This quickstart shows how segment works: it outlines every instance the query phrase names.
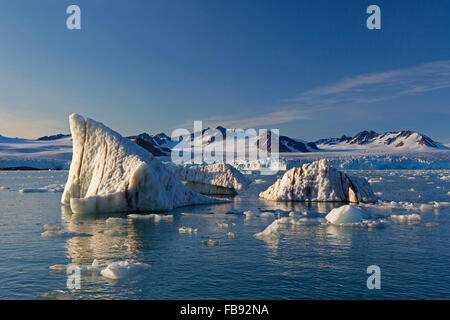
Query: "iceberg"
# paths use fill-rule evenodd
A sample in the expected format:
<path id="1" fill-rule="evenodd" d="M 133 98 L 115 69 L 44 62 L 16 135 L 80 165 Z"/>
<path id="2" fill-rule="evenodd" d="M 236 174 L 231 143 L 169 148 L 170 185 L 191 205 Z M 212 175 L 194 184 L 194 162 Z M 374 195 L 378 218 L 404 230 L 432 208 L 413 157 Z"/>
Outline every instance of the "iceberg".
<path id="1" fill-rule="evenodd" d="M 125 261 L 114 262 L 110 263 L 107 267 L 100 272 L 103 277 L 110 279 L 117 280 L 130 277 L 136 274 L 149 269 L 150 267 L 148 264 L 136 262 L 136 263 Z"/>
<path id="2" fill-rule="evenodd" d="M 309 164 L 305 164 L 300 168 L 293 168 L 288 171 L 270 187 L 259 195 L 261 199 L 277 201 L 331 201 L 357 203 L 360 202 L 375 202 L 377 199 L 366 179 L 358 177 L 352 177 L 328 165 L 326 158 Z"/>
<path id="3" fill-rule="evenodd" d="M 85 119 L 79 115 L 73 113 L 70 117 L 70 126 L 73 139 L 73 155 L 67 182 L 61 200 L 62 204 L 69 205 L 73 213 L 112 212 L 161 211 L 169 211 L 182 206 L 198 204 L 214 203 L 220 201 L 194 192 L 181 183 L 172 171 L 147 151 L 102 124 L 91 119 Z"/>
<path id="4" fill-rule="evenodd" d="M 236 190 L 246 190 L 250 182 L 246 177 L 231 165 L 223 163 L 215 164 L 203 166 L 182 166 L 174 169 L 179 179 L 187 182 L 187 185 L 195 191 L 205 194 L 221 194 L 232 195 L 236 194 Z"/>

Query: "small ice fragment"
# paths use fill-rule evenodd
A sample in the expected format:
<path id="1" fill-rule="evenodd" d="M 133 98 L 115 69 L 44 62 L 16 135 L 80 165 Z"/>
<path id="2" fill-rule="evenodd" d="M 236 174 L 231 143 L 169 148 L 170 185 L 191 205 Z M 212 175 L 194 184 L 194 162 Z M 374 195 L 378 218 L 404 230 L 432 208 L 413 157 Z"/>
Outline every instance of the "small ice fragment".
<path id="1" fill-rule="evenodd" d="M 218 227 L 220 228 L 224 228 L 225 229 L 229 227 L 230 226 L 226 223 L 217 223 Z"/>
<path id="2" fill-rule="evenodd" d="M 227 234 L 228 238 L 234 238 L 235 236 L 236 235 L 232 232 L 228 232 Z"/>
<path id="3" fill-rule="evenodd" d="M 105 269 L 101 270 L 101 275 L 105 277 L 110 279 L 117 280 L 125 278 L 130 277 L 138 273 L 149 269 L 151 267 L 147 264 L 143 263 L 134 263 L 126 261 L 121 261 L 115 262 L 109 264 Z"/>
<path id="4" fill-rule="evenodd" d="M 67 268 L 67 266 L 65 265 L 60 264 L 56 264 L 51 266 L 50 265 L 49 269 L 56 272 L 65 272 Z"/>
<path id="5" fill-rule="evenodd" d="M 421 219 L 420 215 L 416 214 L 411 214 L 407 215 L 392 215 L 388 218 L 398 223 L 403 224 L 417 225 L 421 223 Z"/>
<path id="6" fill-rule="evenodd" d="M 274 241 L 278 241 L 280 237 L 279 232 L 278 234 L 279 224 L 279 220 L 274 220 L 266 229 L 261 232 L 254 234 L 254 237 L 261 240 L 270 241 L 268 242 Z"/>
<path id="7" fill-rule="evenodd" d="M 208 240 L 206 242 L 206 240 L 202 242 L 204 245 L 209 246 L 216 246 L 220 245 L 220 241 L 218 240 L 214 240 L 210 239 Z"/>
<path id="8" fill-rule="evenodd" d="M 114 217 L 109 217 L 111 218 L 106 219 L 105 223 L 110 226 L 112 225 L 116 225 L 127 224 L 129 221 L 127 219 Z"/>
<path id="9" fill-rule="evenodd" d="M 260 217 L 266 219 L 270 218 L 274 218 L 275 216 L 275 214 L 271 212 L 264 212 L 260 214 Z"/>
<path id="10" fill-rule="evenodd" d="M 45 238 L 58 237 L 62 238 L 75 237 L 80 237 L 93 236 L 90 234 L 84 233 L 72 232 L 60 230 L 49 230 L 42 233 L 41 232 L 41 236 Z"/>
<path id="11" fill-rule="evenodd" d="M 62 228 L 58 226 L 54 226 L 46 224 L 44 224 L 43 228 L 42 226 L 42 231 L 44 232 L 46 231 L 50 231 L 61 230 Z"/>

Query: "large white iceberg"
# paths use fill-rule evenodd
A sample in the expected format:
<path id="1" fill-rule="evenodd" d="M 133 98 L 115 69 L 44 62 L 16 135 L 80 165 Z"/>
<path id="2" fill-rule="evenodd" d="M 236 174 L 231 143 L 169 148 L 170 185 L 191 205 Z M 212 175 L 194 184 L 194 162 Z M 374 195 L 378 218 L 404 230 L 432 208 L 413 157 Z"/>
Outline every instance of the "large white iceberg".
<path id="1" fill-rule="evenodd" d="M 323 159 L 309 164 L 305 164 L 300 168 L 293 168 L 288 171 L 270 187 L 259 195 L 261 199 L 280 201 L 333 201 L 357 203 L 360 202 L 373 202 L 377 200 L 369 184 L 366 179 L 357 177 L 352 177 L 328 165 L 327 160 Z"/>
<path id="2" fill-rule="evenodd" d="M 243 174 L 229 164 L 220 163 L 218 164 L 214 164 L 203 166 L 182 166 L 175 169 L 176 172 L 179 179 L 188 182 L 188 186 L 201 193 L 210 194 L 231 194 L 236 193 L 236 190 L 243 190 L 247 188 L 250 182 Z"/>
<path id="3" fill-rule="evenodd" d="M 68 178 L 61 201 L 66 205 L 70 205 L 72 212 L 77 213 L 102 212 L 169 211 L 180 206 L 218 202 L 218 200 L 201 195 L 189 189 L 179 181 L 173 172 L 151 154 L 102 124 L 91 119 L 85 119 L 79 115 L 73 113 L 70 117 L 70 126 L 73 139 L 73 155 Z"/>

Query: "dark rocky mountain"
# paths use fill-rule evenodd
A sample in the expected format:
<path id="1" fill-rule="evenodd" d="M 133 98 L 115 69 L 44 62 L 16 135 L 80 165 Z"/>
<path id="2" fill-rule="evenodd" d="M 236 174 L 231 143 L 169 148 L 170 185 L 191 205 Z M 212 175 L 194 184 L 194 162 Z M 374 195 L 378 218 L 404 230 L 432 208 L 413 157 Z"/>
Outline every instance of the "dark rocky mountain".
<path id="1" fill-rule="evenodd" d="M 42 137 L 36 139 L 38 140 L 41 141 L 51 141 L 60 139 L 68 137 L 71 137 L 71 134 L 55 134 L 57 135 L 45 136 Z"/>

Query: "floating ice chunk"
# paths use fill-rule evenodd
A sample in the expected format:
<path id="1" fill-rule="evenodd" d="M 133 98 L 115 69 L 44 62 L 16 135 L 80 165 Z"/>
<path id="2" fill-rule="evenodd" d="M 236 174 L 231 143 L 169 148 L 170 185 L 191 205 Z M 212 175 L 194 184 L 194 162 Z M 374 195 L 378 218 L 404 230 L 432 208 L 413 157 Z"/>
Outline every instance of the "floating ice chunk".
<path id="1" fill-rule="evenodd" d="M 420 203 L 419 210 L 423 212 L 430 211 L 434 209 L 434 206 L 430 204 L 421 204 Z"/>
<path id="2" fill-rule="evenodd" d="M 246 210 L 248 211 L 244 211 L 243 214 L 245 215 L 246 219 L 250 219 L 252 217 L 257 215 L 256 213 L 250 210 Z"/>
<path id="3" fill-rule="evenodd" d="M 275 214 L 272 212 L 264 212 L 260 214 L 260 217 L 266 219 L 275 218 Z"/>
<path id="4" fill-rule="evenodd" d="M 416 225 L 420 224 L 422 220 L 421 221 L 421 216 L 417 214 L 410 214 L 406 215 L 393 215 L 389 216 L 389 219 L 401 224 L 405 224 Z"/>
<path id="5" fill-rule="evenodd" d="M 221 228 L 226 229 L 230 226 L 226 223 L 217 223 L 218 227 Z"/>
<path id="6" fill-rule="evenodd" d="M 227 234 L 228 238 L 234 238 L 235 236 L 236 235 L 232 232 L 228 232 Z"/>
<path id="7" fill-rule="evenodd" d="M 41 236 L 45 238 L 58 237 L 62 238 L 75 237 L 80 237 L 93 236 L 90 234 L 84 233 L 72 232 L 61 230 L 48 230 L 46 231 L 41 233 Z"/>
<path id="8" fill-rule="evenodd" d="M 326 158 L 309 164 L 304 164 L 302 168 L 294 168 L 288 171 L 270 187 L 265 191 L 260 193 L 259 197 L 263 199 L 277 201 L 335 201 L 350 202 L 354 203 L 359 202 L 373 202 L 377 200 L 368 182 L 364 178 L 352 177 L 328 165 Z"/>
<path id="9" fill-rule="evenodd" d="M 342 225 L 356 223 L 361 223 L 368 215 L 366 211 L 359 206 L 349 205 L 345 205 L 338 208 L 332 209 L 325 218 L 329 222 L 336 225 Z"/>
<path id="10" fill-rule="evenodd" d="M 105 235 L 110 237 L 114 237 L 127 236 L 128 234 L 127 232 L 119 230 L 106 230 L 102 233 Z"/>
<path id="11" fill-rule="evenodd" d="M 46 224 L 44 224 L 44 227 L 43 225 L 42 230 L 43 232 L 48 231 L 53 231 L 59 230 L 63 229 L 59 226 L 54 226 Z"/>
<path id="12" fill-rule="evenodd" d="M 375 192 L 374 194 L 377 196 L 379 196 L 383 195 L 383 192 Z"/>
<path id="13" fill-rule="evenodd" d="M 416 190 L 414 188 L 410 188 L 409 191 L 414 192 Z"/>
<path id="14" fill-rule="evenodd" d="M 10 188 L 9 187 L 1 186 L 0 185 L 0 190 L 9 190 Z"/>
<path id="15" fill-rule="evenodd" d="M 440 179 L 446 181 L 450 181 L 450 176 L 448 175 L 446 176 L 441 176 Z"/>
<path id="16" fill-rule="evenodd" d="M 138 273 L 148 270 L 151 267 L 147 264 L 138 262 L 136 263 L 125 261 L 120 261 L 118 262 L 114 262 L 109 264 L 105 269 L 101 270 L 101 275 L 105 277 L 110 279 L 117 280 L 130 277 Z"/>
<path id="17" fill-rule="evenodd" d="M 154 222 L 158 222 L 162 221 L 173 222 L 174 217 L 173 215 L 169 215 L 149 214 L 144 215 L 140 214 L 131 214 L 127 216 L 129 217 L 128 218 L 135 220 L 154 220 Z"/>
<path id="18" fill-rule="evenodd" d="M 65 272 L 67 270 L 67 266 L 65 265 L 60 264 L 56 264 L 51 266 L 48 268 L 52 271 L 57 272 Z"/>
<path id="19" fill-rule="evenodd" d="M 262 184 L 266 183 L 266 181 L 262 179 L 257 179 L 253 182 L 256 184 Z"/>
<path id="20" fill-rule="evenodd" d="M 383 181 L 385 179 L 381 177 L 377 177 L 379 178 L 372 178 L 367 181 L 370 183 L 379 183 Z"/>
<path id="21" fill-rule="evenodd" d="M 198 229 L 195 229 L 191 227 L 183 226 L 179 228 L 178 229 L 179 233 L 181 233 L 192 234 L 192 233 L 196 234 L 198 233 Z"/>
<path id="22" fill-rule="evenodd" d="M 24 188 L 19 190 L 20 193 L 38 193 L 57 192 L 63 192 L 64 188 L 63 185 L 51 184 L 53 185 L 46 186 L 39 188 Z"/>
<path id="23" fill-rule="evenodd" d="M 280 226 L 279 224 L 279 220 L 275 220 L 264 230 L 261 232 L 254 234 L 254 237 L 260 240 L 262 240 L 270 242 L 274 241 L 278 241 L 280 237 L 280 235 L 278 231 Z"/>
<path id="24" fill-rule="evenodd" d="M 206 240 L 202 242 L 204 245 L 209 246 L 216 246 L 220 245 L 220 241 L 218 240 L 208 239 L 210 240 Z"/>
<path id="25" fill-rule="evenodd" d="M 223 200 L 213 199 L 197 193 L 189 189 L 176 178 L 175 174 L 149 152 L 100 123 L 90 119 L 86 119 L 73 113 L 70 117 L 70 125 L 73 141 L 73 155 L 67 182 L 61 201 L 64 205 L 70 205 L 72 212 L 77 213 L 102 212 L 126 212 L 142 210 L 155 211 L 169 211 L 175 208 L 187 205 L 223 202 Z"/>

